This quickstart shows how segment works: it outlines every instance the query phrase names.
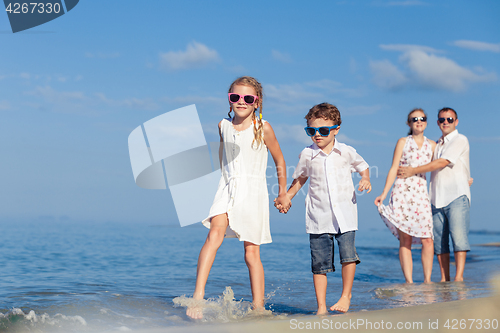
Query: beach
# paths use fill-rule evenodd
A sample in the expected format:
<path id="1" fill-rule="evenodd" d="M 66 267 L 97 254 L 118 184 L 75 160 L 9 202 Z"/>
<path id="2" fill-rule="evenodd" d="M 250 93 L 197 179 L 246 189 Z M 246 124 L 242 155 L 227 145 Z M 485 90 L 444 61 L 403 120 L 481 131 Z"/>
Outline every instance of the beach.
<path id="1" fill-rule="evenodd" d="M 471 299 L 389 309 L 371 311 L 353 312 L 339 315 L 317 316 L 294 316 L 290 318 L 278 320 L 259 320 L 251 322 L 184 327 L 149 331 L 149 333 L 172 332 L 226 332 L 252 333 L 257 332 L 277 332 L 316 331 L 377 332 L 391 330 L 410 332 L 448 332 L 452 331 L 469 332 L 497 332 L 500 327 L 500 275 L 491 281 L 494 291 L 494 295 L 485 298 Z"/>
<path id="2" fill-rule="evenodd" d="M 2 272 L 0 283 L 0 332 L 74 333 L 133 332 L 250 332 L 321 330 L 349 330 L 364 331 L 371 322 L 374 331 L 379 331 L 389 323 L 395 331 L 399 322 L 403 325 L 421 325 L 413 329 L 419 331 L 434 330 L 436 319 L 439 330 L 449 330 L 445 327 L 447 319 L 449 328 L 464 326 L 479 326 L 478 320 L 498 320 L 499 304 L 500 247 L 496 246 L 500 233 L 493 231 L 470 231 L 471 251 L 467 257 L 464 283 L 439 282 L 439 268 L 435 261 L 431 284 L 424 284 L 419 247 L 414 248 L 414 284 L 406 285 L 399 264 L 397 239 L 386 229 L 367 229 L 357 234 L 356 243 L 361 262 L 356 270 L 351 306 L 348 313 L 315 317 L 316 303 L 312 279 L 308 238 L 302 228 L 303 221 L 297 221 L 297 231 L 277 225 L 273 235 L 273 244 L 262 246 L 261 253 L 266 275 L 266 313 L 260 314 L 251 311 L 251 292 L 241 242 L 235 239 L 226 239 L 219 251 L 207 284 L 204 319 L 195 321 L 186 316 L 186 306 L 192 299 L 198 253 L 207 233 L 206 228 L 196 226 L 184 228 L 173 225 L 150 225 L 115 223 L 99 224 L 75 224 L 29 221 L 3 224 L 0 236 L 0 265 Z M 332 306 L 340 296 L 341 276 L 338 270 L 328 274 L 327 305 Z"/>

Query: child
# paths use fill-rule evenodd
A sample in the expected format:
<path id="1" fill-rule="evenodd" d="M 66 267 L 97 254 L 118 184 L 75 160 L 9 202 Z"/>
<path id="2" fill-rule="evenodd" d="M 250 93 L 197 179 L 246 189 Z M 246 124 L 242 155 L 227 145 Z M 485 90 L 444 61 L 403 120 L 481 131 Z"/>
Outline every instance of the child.
<path id="1" fill-rule="evenodd" d="M 342 268 L 343 289 L 341 297 L 337 303 L 330 307 L 331 311 L 347 312 L 350 305 L 351 293 L 356 266 L 360 261 L 355 249 L 354 241 L 357 228 L 357 211 L 355 191 L 350 171 L 356 170 L 362 177 L 358 190 L 370 192 L 371 188 L 368 165 L 353 147 L 338 142 L 335 138 L 339 131 L 341 123 L 340 113 L 335 106 L 327 103 L 323 103 L 313 107 L 306 116 L 307 122 L 306 133 L 312 138 L 313 144 L 302 151 L 299 157 L 299 162 L 293 176 L 294 180 L 289 189 L 287 194 L 290 201 L 310 177 L 309 189 L 306 199 L 306 230 L 310 237 L 310 242 L 313 278 L 318 308 L 317 315 L 327 314 L 326 302 L 327 280 L 326 273 L 335 271 L 333 260 L 333 237 L 337 240 Z M 285 213 L 289 210 L 280 206 L 277 199 L 275 205 L 281 212 Z"/>
<path id="2" fill-rule="evenodd" d="M 262 310 L 264 306 L 264 272 L 260 257 L 260 244 L 271 243 L 269 220 L 269 207 L 266 174 L 268 149 L 276 164 L 279 187 L 279 195 L 275 202 L 287 210 L 291 204 L 286 194 L 286 166 L 280 147 L 270 124 L 262 119 L 262 101 L 263 93 L 261 84 L 255 78 L 243 76 L 237 79 L 230 86 L 228 95 L 230 108 L 227 118 L 218 123 L 221 145 L 219 154 L 222 174 L 218 189 L 208 217 L 202 223 L 210 229 L 206 240 L 200 252 L 198 260 L 196 284 L 193 299 L 200 300 L 204 299 L 205 286 L 218 249 L 222 243 L 224 237 L 235 237 L 244 242 L 245 259 L 249 272 L 254 309 Z M 191 318 L 198 319 L 203 317 L 202 308 L 198 305 L 194 304 L 188 307 L 186 314 Z M 259 115 L 254 114 L 258 108 Z M 234 116 L 230 117 L 233 110 Z"/>

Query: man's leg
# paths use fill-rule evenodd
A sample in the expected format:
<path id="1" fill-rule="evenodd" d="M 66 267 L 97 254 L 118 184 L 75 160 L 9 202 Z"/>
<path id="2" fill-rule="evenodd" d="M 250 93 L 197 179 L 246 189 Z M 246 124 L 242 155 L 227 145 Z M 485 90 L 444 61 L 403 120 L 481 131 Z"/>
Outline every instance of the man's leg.
<path id="1" fill-rule="evenodd" d="M 463 281 L 463 277 L 467 252 L 470 251 L 470 245 L 468 239 L 470 220 L 469 210 L 470 204 L 466 194 L 454 200 L 454 201 L 447 206 L 445 212 L 449 222 L 449 227 L 455 255 L 456 270 L 455 281 Z"/>
<path id="2" fill-rule="evenodd" d="M 441 282 L 450 281 L 449 266 L 449 233 L 448 222 L 442 208 L 437 209 L 432 205 L 433 223 L 434 245 L 434 252 L 437 256 L 440 267 L 441 277 Z"/>
<path id="3" fill-rule="evenodd" d="M 443 254 L 438 254 L 437 256 L 440 268 L 441 276 L 441 281 L 439 282 L 443 282 L 450 281 L 450 255 L 449 253 L 445 253 Z"/>
<path id="4" fill-rule="evenodd" d="M 463 281 L 463 276 L 465 265 L 467 252 L 465 251 L 457 251 L 459 252 L 454 252 L 456 266 L 456 270 L 455 281 Z"/>

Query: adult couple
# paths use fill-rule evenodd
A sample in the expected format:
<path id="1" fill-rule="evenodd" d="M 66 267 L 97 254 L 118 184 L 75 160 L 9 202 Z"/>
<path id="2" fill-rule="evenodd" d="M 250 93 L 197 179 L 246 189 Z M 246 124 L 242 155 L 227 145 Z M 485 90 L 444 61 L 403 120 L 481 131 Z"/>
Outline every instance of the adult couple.
<path id="1" fill-rule="evenodd" d="M 466 254 L 470 249 L 468 239 L 469 223 L 470 189 L 469 146 L 467 138 L 456 130 L 458 119 L 456 111 L 450 108 L 439 109 L 437 123 L 443 134 L 437 143 L 427 139 L 423 134 L 427 124 L 427 117 L 422 109 L 414 109 L 408 115 L 409 136 L 400 138 L 395 148 L 392 165 L 387 176 L 386 183 L 382 194 L 375 199 L 375 203 L 383 220 L 400 242 L 399 255 L 401 266 L 407 283 L 413 283 L 412 272 L 413 265 L 411 253 L 412 244 L 422 244 L 422 262 L 424 274 L 424 283 L 430 283 L 434 252 L 437 255 L 441 273 L 441 281 L 450 281 L 450 256 L 449 239 L 451 235 L 456 265 L 455 281 L 463 281 L 463 275 L 466 258 Z M 394 186 L 388 207 L 382 204 L 394 182 Z M 425 172 L 431 172 L 430 190 L 428 196 Z"/>

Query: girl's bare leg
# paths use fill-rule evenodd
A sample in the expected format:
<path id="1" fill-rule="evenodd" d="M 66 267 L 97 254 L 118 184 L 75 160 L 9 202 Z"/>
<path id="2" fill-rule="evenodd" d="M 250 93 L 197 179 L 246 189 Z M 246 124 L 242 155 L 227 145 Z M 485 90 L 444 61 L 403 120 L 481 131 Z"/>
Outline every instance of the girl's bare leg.
<path id="1" fill-rule="evenodd" d="M 218 249 L 222 243 L 228 223 L 228 219 L 227 214 L 222 214 L 216 216 L 211 219 L 211 224 L 209 233 L 199 255 L 197 269 L 197 274 L 195 290 L 193 294 L 193 299 L 198 300 L 202 300 L 204 297 L 206 283 Z M 193 319 L 201 319 L 203 316 L 202 309 L 194 305 L 194 306 L 187 308 L 186 314 Z"/>
<path id="2" fill-rule="evenodd" d="M 349 308 L 352 295 L 352 290 L 355 273 L 356 267 L 356 262 L 348 262 L 346 263 L 342 263 L 342 277 L 343 287 L 341 296 L 338 302 L 329 309 L 332 311 L 347 312 Z"/>
<path id="3" fill-rule="evenodd" d="M 317 315 L 321 315 L 329 313 L 328 312 L 326 306 L 327 279 L 327 275 L 325 274 L 313 274 L 313 279 L 315 290 L 317 302 L 318 309 L 317 310 Z"/>
<path id="4" fill-rule="evenodd" d="M 254 308 L 260 310 L 264 308 L 265 280 L 265 279 L 263 266 L 261 262 L 260 255 L 260 245 L 258 245 L 244 241 L 245 255 L 245 261 L 248 267 Z"/>
<path id="5" fill-rule="evenodd" d="M 412 276 L 413 264 L 411 251 L 412 241 L 412 236 L 409 235 L 403 232 L 398 229 L 399 239 L 400 240 L 399 255 L 401 267 L 406 281 L 406 283 L 413 283 Z"/>
<path id="6" fill-rule="evenodd" d="M 424 283 L 431 283 L 431 278 L 433 262 L 434 254 L 434 248 L 433 239 L 431 238 L 423 238 L 421 239 L 422 243 L 422 250 L 421 257 L 424 275 Z"/>

